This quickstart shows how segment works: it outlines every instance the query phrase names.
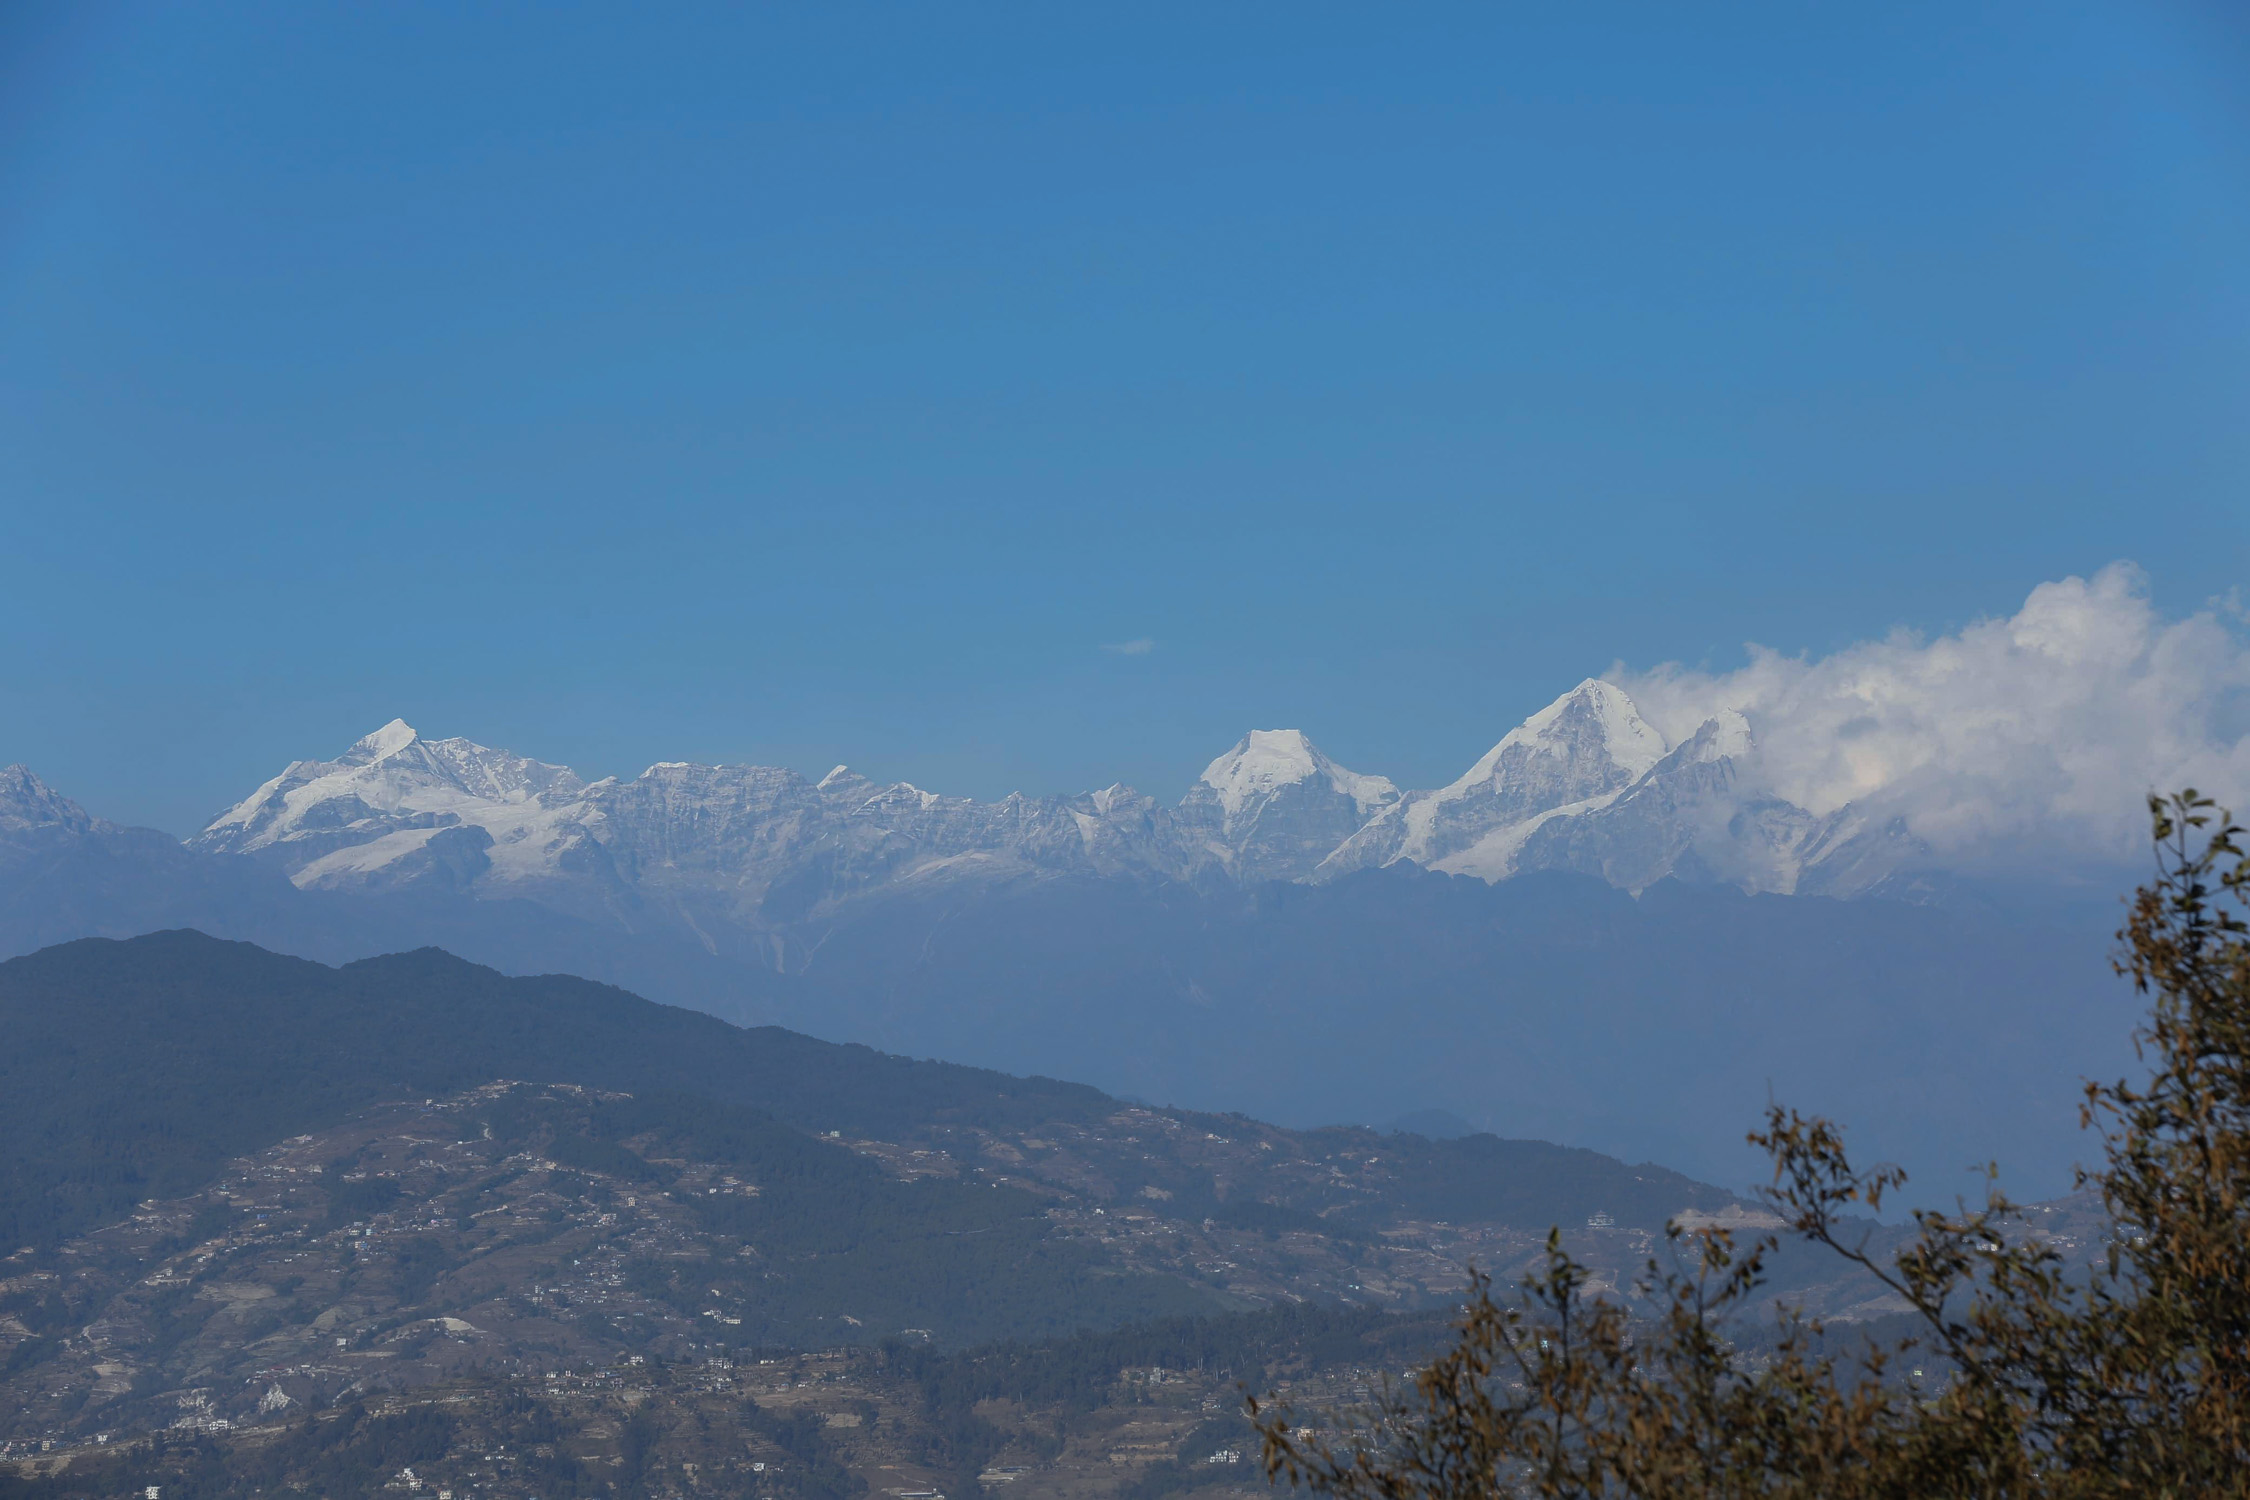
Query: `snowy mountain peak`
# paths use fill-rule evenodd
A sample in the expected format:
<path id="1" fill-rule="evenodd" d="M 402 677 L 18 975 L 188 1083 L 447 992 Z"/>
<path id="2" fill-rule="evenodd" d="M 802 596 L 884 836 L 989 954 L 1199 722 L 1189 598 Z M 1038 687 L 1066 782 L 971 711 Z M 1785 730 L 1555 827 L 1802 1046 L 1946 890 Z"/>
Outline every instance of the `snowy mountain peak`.
<path id="1" fill-rule="evenodd" d="M 1300 782 L 1316 773 L 1315 751 L 1301 730 L 1253 730 L 1225 754 L 1215 759 L 1202 773 L 1201 782 L 1217 791 L 1222 807 L 1231 814 L 1250 796 L 1279 785 Z"/>
<path id="2" fill-rule="evenodd" d="M 276 859 L 300 886 L 365 884 L 432 861 L 439 849 L 469 863 L 499 867 L 518 877 L 546 869 L 549 851 L 566 841 L 582 814 L 583 782 L 570 770 L 462 739 L 425 740 L 405 721 L 396 719 L 358 740 L 334 761 L 297 761 L 219 817 L 190 843 L 209 852 L 261 854 Z"/>
<path id="3" fill-rule="evenodd" d="M 419 738 L 416 730 L 398 717 L 354 742 L 335 764 L 365 766 L 387 759 L 414 744 Z"/>
<path id="4" fill-rule="evenodd" d="M 95 826 L 98 822 L 75 802 L 50 788 L 24 764 L 12 764 L 0 769 L 0 832 L 19 831 L 43 827 L 59 827 L 81 830 Z"/>
<path id="5" fill-rule="evenodd" d="M 843 764 L 838 764 L 815 784 L 813 790 L 826 800 L 829 805 L 839 807 L 857 807 L 884 796 L 885 788 Z"/>
<path id="6" fill-rule="evenodd" d="M 1316 875 L 1326 879 L 1360 868 L 1406 860 L 1445 871 L 1500 880 L 1515 871 L 1522 844 L 1547 820 L 1599 811 L 1647 774 L 1667 753 L 1665 738 L 1642 718 L 1629 696 L 1614 684 L 1588 678 L 1509 732 L 1456 781 L 1435 792 L 1416 794 L 1383 812 L 1321 862 Z"/>
<path id="7" fill-rule="evenodd" d="M 1254 730 L 1208 766 L 1180 804 L 1179 816 L 1188 826 L 1208 829 L 1206 845 L 1239 880 L 1304 879 L 1329 851 L 1399 799 L 1398 789 L 1387 778 L 1354 772 L 1328 758 L 1299 730 Z"/>
<path id="8" fill-rule="evenodd" d="M 1662 735 L 1643 720 L 1629 696 L 1614 684 L 1589 678 L 1524 721 L 1483 756 L 1464 776 L 1436 795 L 1449 801 L 1477 785 L 1504 781 L 1531 761 L 1569 763 L 1581 779 L 1610 782 L 1604 791 L 1629 783 L 1652 768 L 1669 749 Z"/>
<path id="9" fill-rule="evenodd" d="M 1225 754 L 1214 760 L 1203 772 L 1198 784 L 1211 790 L 1225 819 L 1232 823 L 1246 808 L 1286 787 L 1318 780 L 1334 792 L 1351 798 L 1366 815 L 1397 799 L 1397 789 L 1387 778 L 1353 772 L 1328 759 L 1299 729 L 1253 730 Z"/>
<path id="10" fill-rule="evenodd" d="M 46 806 L 61 800 L 27 765 L 16 763 L 0 768 L 0 805 L 11 807 L 23 807 Z"/>
<path id="11" fill-rule="evenodd" d="M 1693 760 L 1706 763 L 1726 759 L 1740 760 L 1751 753 L 1755 740 L 1746 717 L 1735 708 L 1723 708 L 1712 718 L 1704 722 L 1690 739 L 1680 747 Z"/>

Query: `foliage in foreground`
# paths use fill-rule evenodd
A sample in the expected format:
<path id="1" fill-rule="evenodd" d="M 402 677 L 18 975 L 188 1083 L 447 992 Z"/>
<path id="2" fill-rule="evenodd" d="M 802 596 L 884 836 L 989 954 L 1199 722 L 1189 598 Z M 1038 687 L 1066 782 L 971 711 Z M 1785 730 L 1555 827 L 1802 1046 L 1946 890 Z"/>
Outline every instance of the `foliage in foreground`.
<path id="1" fill-rule="evenodd" d="M 1551 1235 L 1546 1261 L 1505 1301 L 1479 1279 L 1449 1352 L 1333 1437 L 1299 1425 L 1286 1407 L 1253 1405 L 1268 1473 L 1340 1500 L 1468 1500 L 1503 1495 L 1554 1497 L 2197 1496 L 2250 1494 L 2250 924 L 2250 864 L 2240 827 L 2193 791 L 2151 803 L 2159 870 L 2132 901 L 2119 966 L 2151 1004 L 2136 1041 L 2151 1074 L 2145 1084 L 2088 1085 L 2083 1121 L 2099 1129 L 2106 1163 L 2079 1183 L 2100 1191 L 2114 1231 L 2094 1265 L 2068 1264 L 1996 1190 L 1982 1208 L 1915 1212 L 1916 1233 L 1894 1260 L 1870 1255 L 1845 1210 L 1880 1205 L 1905 1179 L 1894 1169 L 1855 1170 L 1833 1125 L 1776 1106 L 1755 1136 L 1775 1163 L 1767 1198 L 1794 1235 L 1826 1247 L 1879 1278 L 1918 1314 L 1918 1334 L 1890 1348 L 1836 1349 L 1815 1324 L 1787 1318 L 1762 1369 L 1738 1359 L 1725 1330 L 1758 1311 L 1772 1236 L 1738 1247 L 1724 1230 L 1672 1231 L 1675 1271 L 1652 1260 L 1639 1293 L 1658 1307 L 1653 1321 L 1585 1292 L 1586 1274 Z M 1928 1388 L 1901 1377 L 1914 1348 L 1945 1377 Z"/>

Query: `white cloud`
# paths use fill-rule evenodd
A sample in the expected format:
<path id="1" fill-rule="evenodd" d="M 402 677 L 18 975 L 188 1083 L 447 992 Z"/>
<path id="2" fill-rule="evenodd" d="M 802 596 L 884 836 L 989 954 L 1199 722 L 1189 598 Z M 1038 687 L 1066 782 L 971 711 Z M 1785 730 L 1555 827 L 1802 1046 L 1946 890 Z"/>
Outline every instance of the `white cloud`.
<path id="1" fill-rule="evenodd" d="M 2117 562 L 2089 579 L 2073 577 L 2037 586 L 2017 613 L 1932 640 L 1903 630 L 1813 661 L 1753 646 L 1746 667 L 1720 675 L 1668 666 L 1641 673 L 1611 670 L 1648 719 L 1676 743 L 1722 706 L 1743 710 L 1760 744 L 1760 774 L 1773 791 L 1819 814 L 1851 802 L 1886 816 L 1897 814 L 1938 851 L 1967 857 L 2045 851 L 2094 858 L 2128 857 L 2146 844 L 2145 794 L 2192 785 L 2250 814 L 2250 648 L 2219 606 L 2169 623 L 2156 615 L 2139 568 Z"/>
<path id="2" fill-rule="evenodd" d="M 1101 647 L 1104 651 L 1123 656 L 1144 656 L 1151 653 L 1155 648 L 1157 643 L 1152 639 L 1143 637 L 1119 643 L 1106 644 Z"/>

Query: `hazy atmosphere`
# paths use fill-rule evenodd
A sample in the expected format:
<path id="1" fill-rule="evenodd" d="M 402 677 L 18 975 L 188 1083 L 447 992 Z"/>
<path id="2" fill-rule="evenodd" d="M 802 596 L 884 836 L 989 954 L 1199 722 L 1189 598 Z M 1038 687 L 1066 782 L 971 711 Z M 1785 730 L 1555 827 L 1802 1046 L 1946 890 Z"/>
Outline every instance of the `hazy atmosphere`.
<path id="1" fill-rule="evenodd" d="M 2240 1496 L 2250 1457 L 2250 832 L 2250 479 L 2250 12 L 2205 0 L 1876 7 L 209 4 L 0 4 L 0 1500 L 1354 1500 Z"/>

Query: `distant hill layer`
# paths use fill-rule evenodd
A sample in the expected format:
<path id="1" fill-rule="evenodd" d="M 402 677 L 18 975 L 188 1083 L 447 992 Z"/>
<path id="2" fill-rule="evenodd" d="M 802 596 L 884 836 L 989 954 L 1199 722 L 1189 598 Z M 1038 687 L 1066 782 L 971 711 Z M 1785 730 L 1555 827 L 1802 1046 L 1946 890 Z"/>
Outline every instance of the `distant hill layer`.
<path id="1" fill-rule="evenodd" d="M 1544 1143 L 1336 1128 L 1292 1132 L 1245 1118 L 1137 1106 L 1080 1085 L 893 1056 L 771 1028 L 746 1029 L 572 977 L 510 978 L 431 949 L 331 968 L 187 930 L 122 941 L 87 939 L 0 964 L 0 1236 L 0 1438 L 228 1428 L 291 1406 L 325 1411 L 354 1397 L 648 1358 L 672 1363 L 902 1338 L 949 1346 L 1113 1327 L 1156 1316 L 1309 1303 L 1429 1311 L 1457 1301 L 1469 1263 L 1507 1274 L 1535 1259 L 1551 1225 L 1608 1284 L 1625 1285 L 1673 1217 L 1691 1209 L 1741 1220 L 1732 1195 L 1665 1170 Z M 1855 1312 L 1871 1290 L 1814 1270 L 1796 1275 L 1823 1311 Z"/>
<path id="2" fill-rule="evenodd" d="M 1024 1164 L 1027 1152 L 1057 1165 L 1021 1165 L 1020 1177 L 1082 1180 L 1097 1197 L 1204 1205 L 1215 1216 L 1260 1212 L 1275 1223 L 1362 1222 L 1405 1216 L 1539 1225 L 1601 1212 L 1646 1229 L 1683 1207 L 1718 1207 L 1728 1195 L 1657 1167 L 1631 1167 L 1591 1152 L 1479 1136 L 1443 1141 L 1354 1130 L 1297 1133 L 1169 1111 L 1134 1110 L 1088 1086 L 895 1056 L 768 1027 L 748 1029 L 572 977 L 511 978 L 431 949 L 332 967 L 180 930 L 124 941 L 82 940 L 0 964 L 0 1127 L 12 1145 L 0 1178 L 0 1243 L 38 1246 L 122 1215 L 144 1198 L 177 1196 L 209 1179 L 228 1158 L 337 1123 L 375 1101 L 448 1096 L 501 1078 L 566 1083 L 636 1094 L 665 1093 L 754 1108 L 798 1130 L 889 1143 L 933 1142 Z M 1123 1113 L 1150 1121 L 1146 1140 L 1108 1124 Z"/>
<path id="3" fill-rule="evenodd" d="M 0 965 L 0 1124 L 11 1144 L 0 1211 L 0 1238 L 29 1243 L 120 1213 L 143 1196 L 175 1194 L 200 1181 L 231 1155 L 337 1121 L 376 1099 L 450 1094 L 498 1078 L 559 1080 L 624 1091 L 670 1090 L 759 1107 L 800 1128 L 889 1138 L 940 1121 L 988 1125 L 1089 1117 L 1110 1103 L 1093 1088 L 902 1058 L 767 1027 L 750 1030 L 571 977 L 509 978 L 432 949 L 331 967 L 181 930 L 124 941 L 80 940 Z"/>

